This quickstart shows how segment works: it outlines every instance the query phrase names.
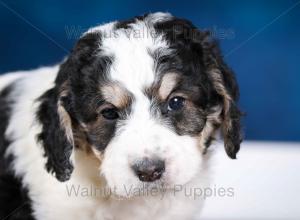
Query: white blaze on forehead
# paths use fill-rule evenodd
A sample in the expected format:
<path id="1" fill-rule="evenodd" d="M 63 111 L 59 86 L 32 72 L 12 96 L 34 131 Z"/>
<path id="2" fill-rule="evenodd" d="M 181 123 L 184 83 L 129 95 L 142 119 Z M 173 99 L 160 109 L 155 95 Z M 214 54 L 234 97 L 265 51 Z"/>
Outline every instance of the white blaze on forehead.
<path id="1" fill-rule="evenodd" d="M 143 21 L 138 21 L 130 25 L 132 28 L 115 30 L 113 37 L 103 38 L 101 46 L 104 54 L 110 55 L 113 57 L 113 61 L 108 71 L 108 76 L 111 80 L 119 82 L 128 90 L 134 94 L 140 92 L 146 88 L 151 86 L 155 80 L 155 61 L 150 53 L 160 48 L 167 48 L 168 46 L 162 35 L 157 35 L 154 28 L 148 22 L 147 24 Z"/>

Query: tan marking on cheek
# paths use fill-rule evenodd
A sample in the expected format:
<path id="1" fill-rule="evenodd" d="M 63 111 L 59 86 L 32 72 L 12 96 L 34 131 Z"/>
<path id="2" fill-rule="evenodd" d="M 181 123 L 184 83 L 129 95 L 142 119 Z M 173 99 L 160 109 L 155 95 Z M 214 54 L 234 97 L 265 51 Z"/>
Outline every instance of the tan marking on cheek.
<path id="1" fill-rule="evenodd" d="M 103 96 L 106 101 L 112 104 L 118 108 L 123 108 L 129 105 L 131 99 L 127 91 L 126 90 L 116 83 L 112 83 L 104 85 L 100 88 Z"/>
<path id="2" fill-rule="evenodd" d="M 158 90 L 158 94 L 160 99 L 165 100 L 169 95 L 175 87 L 177 85 L 179 78 L 178 74 L 174 73 L 168 73 L 164 75 L 161 81 L 161 82 L 160 86 Z"/>
<path id="3" fill-rule="evenodd" d="M 95 145 L 88 141 L 87 135 L 92 131 L 95 130 L 99 130 L 99 128 L 101 128 L 105 129 L 104 123 L 102 119 L 100 117 L 95 121 L 87 124 L 83 123 L 79 123 L 81 124 L 76 128 L 74 128 L 74 132 L 75 146 L 80 149 L 85 151 L 88 154 L 100 160 L 103 158 L 103 152 L 97 149 Z"/>
<path id="4" fill-rule="evenodd" d="M 87 139 L 88 127 L 85 123 L 81 122 L 79 123 L 81 124 L 74 125 L 73 128 L 73 132 L 74 140 L 76 148 L 83 150 L 85 150 L 85 152 L 90 153 L 91 151 L 91 145 L 88 141 Z"/>
<path id="5" fill-rule="evenodd" d="M 91 145 L 88 143 L 86 135 L 84 129 L 79 126 L 75 127 L 77 128 L 73 128 L 74 131 L 73 131 L 75 147 L 84 151 L 88 154 L 92 153 L 91 152 Z"/>
<path id="6" fill-rule="evenodd" d="M 103 153 L 98 150 L 94 147 L 91 147 L 93 153 L 95 157 L 101 161 L 103 160 Z"/>

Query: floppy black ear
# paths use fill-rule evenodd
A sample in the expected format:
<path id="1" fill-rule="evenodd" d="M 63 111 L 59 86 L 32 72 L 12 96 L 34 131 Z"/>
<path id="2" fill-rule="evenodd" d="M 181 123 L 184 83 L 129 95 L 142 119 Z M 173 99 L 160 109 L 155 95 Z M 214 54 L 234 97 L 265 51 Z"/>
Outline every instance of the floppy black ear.
<path id="1" fill-rule="evenodd" d="M 73 170 L 72 162 L 70 158 L 74 147 L 72 129 L 72 124 L 71 119 L 65 107 L 67 98 L 61 95 L 57 88 L 55 87 L 43 94 L 40 98 L 40 105 L 37 114 L 37 119 L 41 124 L 42 130 L 37 139 L 41 142 L 43 147 L 44 147 L 45 155 L 47 159 L 46 168 L 48 172 L 54 173 L 56 178 L 60 181 L 65 181 L 69 179 Z"/>
<path id="2" fill-rule="evenodd" d="M 72 123 L 77 123 L 74 116 L 72 99 L 73 89 L 71 92 L 72 82 L 78 93 L 82 93 L 81 81 L 84 74 L 81 74 L 84 66 L 90 67 L 91 60 L 93 57 L 94 50 L 99 47 L 98 44 L 101 36 L 97 33 L 91 33 L 83 36 L 76 44 L 68 58 L 61 65 L 55 82 L 55 86 L 40 97 L 40 105 L 37 114 L 37 118 L 42 127 L 42 132 L 38 135 L 38 139 L 44 148 L 47 159 L 46 167 L 47 171 L 55 174 L 56 178 L 60 181 L 65 181 L 69 179 L 73 170 L 72 158 L 71 157 L 74 146 L 74 140 L 72 128 Z M 85 75 L 89 75 L 87 71 Z"/>
<path id="3" fill-rule="evenodd" d="M 240 123 L 241 113 L 237 107 L 237 103 L 239 96 L 239 89 L 234 75 L 232 71 L 226 64 L 223 59 L 217 43 L 208 38 L 202 42 L 204 63 L 207 73 L 209 77 L 212 82 L 213 86 L 216 91 L 222 98 L 223 104 L 222 102 L 223 108 L 222 115 L 223 119 L 222 126 L 222 132 L 224 140 L 225 149 L 228 156 L 233 159 L 236 159 L 236 155 L 240 148 L 240 144 L 242 140 L 241 129 Z"/>

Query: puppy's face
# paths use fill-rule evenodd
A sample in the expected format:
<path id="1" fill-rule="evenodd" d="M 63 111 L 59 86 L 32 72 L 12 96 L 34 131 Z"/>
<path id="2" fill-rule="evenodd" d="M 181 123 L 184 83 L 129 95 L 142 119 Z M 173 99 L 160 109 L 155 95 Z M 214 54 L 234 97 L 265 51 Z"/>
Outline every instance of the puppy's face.
<path id="1" fill-rule="evenodd" d="M 204 152 L 209 145 L 217 128 L 222 127 L 226 151 L 230 157 L 234 158 L 239 148 L 240 139 L 239 128 L 239 112 L 234 103 L 238 93 L 234 77 L 221 58 L 214 42 L 208 40 L 207 34 L 199 31 L 188 21 L 175 18 L 168 14 L 157 13 L 148 15 L 127 21 L 110 23 L 90 30 L 82 36 L 68 59 L 61 67 L 54 88 L 44 95 L 39 115 L 43 130 L 39 137 L 43 142 L 48 159 L 47 168 L 55 173 L 59 180 L 66 180 L 70 177 L 73 167 L 69 159 L 73 148 L 86 148 L 101 160 L 100 172 L 105 178 L 109 187 L 114 187 L 119 195 L 125 195 L 127 187 L 140 187 L 144 185 L 163 185 L 169 187 L 190 182 L 200 171 Z M 57 119 L 57 129 L 51 133 L 43 116 L 45 109 L 52 102 L 57 104 L 52 117 Z M 55 144 L 56 151 L 51 150 Z M 54 141 L 50 138 L 55 135 Z"/>

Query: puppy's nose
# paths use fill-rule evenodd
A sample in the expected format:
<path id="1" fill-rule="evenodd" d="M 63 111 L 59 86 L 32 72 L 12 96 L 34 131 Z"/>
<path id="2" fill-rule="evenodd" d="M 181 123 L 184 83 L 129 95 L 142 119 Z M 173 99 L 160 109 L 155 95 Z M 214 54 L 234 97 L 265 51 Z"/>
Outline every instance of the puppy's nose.
<path id="1" fill-rule="evenodd" d="M 155 159 L 150 159 L 146 158 L 142 160 L 135 163 L 132 167 L 132 168 L 139 179 L 144 182 L 152 182 L 161 178 L 162 175 L 165 170 L 165 163 L 163 160 Z"/>

